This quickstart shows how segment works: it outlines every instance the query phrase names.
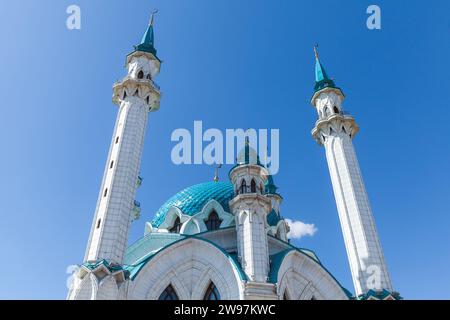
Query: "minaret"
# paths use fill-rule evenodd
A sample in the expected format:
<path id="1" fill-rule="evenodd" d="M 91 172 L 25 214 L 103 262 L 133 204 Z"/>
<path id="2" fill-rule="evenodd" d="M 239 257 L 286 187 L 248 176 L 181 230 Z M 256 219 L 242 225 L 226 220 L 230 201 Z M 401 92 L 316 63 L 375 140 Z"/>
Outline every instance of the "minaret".
<path id="1" fill-rule="evenodd" d="M 147 123 L 148 113 L 159 110 L 160 94 L 159 87 L 152 81 L 159 72 L 161 62 L 158 58 L 154 47 L 153 14 L 151 21 L 139 45 L 135 46 L 135 50 L 126 57 L 127 74 L 122 80 L 113 85 L 113 101 L 119 108 L 99 195 L 85 256 L 85 262 L 95 262 L 103 259 L 112 264 L 122 264 L 127 244 L 130 226 L 133 214 L 139 207 L 139 203 L 135 201 L 135 193 L 140 181 L 139 174 L 142 151 Z"/>
<path id="2" fill-rule="evenodd" d="M 235 217 L 236 224 L 238 257 L 243 269 L 249 280 L 246 284 L 246 290 L 245 299 L 276 299 L 276 292 L 272 284 L 267 283 L 267 279 L 269 271 L 269 260 L 268 243 L 266 230 L 267 226 L 267 216 L 271 210 L 271 200 L 264 195 L 264 186 L 267 180 L 268 175 L 268 171 L 259 161 L 256 151 L 250 146 L 247 138 L 244 149 L 238 154 L 237 165 L 231 169 L 229 176 L 235 190 L 235 196 L 230 202 L 230 208 Z"/>
<path id="3" fill-rule="evenodd" d="M 329 78 L 319 59 L 317 52 L 315 47 L 316 60 L 314 93 L 311 102 L 318 112 L 318 119 L 312 131 L 313 136 L 319 144 L 325 147 L 327 160 L 344 239 L 355 289 L 357 297 L 372 290 L 378 291 L 383 289 L 392 292 L 392 287 L 378 236 L 367 193 L 365 189 L 360 169 L 352 141 L 359 129 L 353 117 L 342 111 L 342 105 L 344 95 L 340 88 L 336 87 L 334 81 Z"/>

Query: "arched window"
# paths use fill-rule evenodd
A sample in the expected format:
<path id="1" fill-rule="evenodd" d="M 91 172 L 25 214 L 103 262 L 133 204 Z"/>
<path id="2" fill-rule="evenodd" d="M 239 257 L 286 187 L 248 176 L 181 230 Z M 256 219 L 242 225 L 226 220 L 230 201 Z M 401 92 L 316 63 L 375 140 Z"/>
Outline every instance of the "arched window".
<path id="1" fill-rule="evenodd" d="M 203 300 L 220 300 L 220 296 L 219 292 L 213 282 L 211 281 L 205 293 Z"/>
<path id="2" fill-rule="evenodd" d="M 252 179 L 251 184 L 251 193 L 256 193 L 256 183 L 254 179 Z"/>
<path id="3" fill-rule="evenodd" d="M 143 79 L 144 75 L 143 71 L 141 69 L 138 73 L 137 78 L 139 79 Z"/>
<path id="4" fill-rule="evenodd" d="M 208 231 L 215 230 L 219 229 L 220 226 L 222 221 L 219 217 L 217 213 L 214 211 L 212 211 L 209 215 L 207 220 L 205 222 L 206 226 Z"/>
<path id="5" fill-rule="evenodd" d="M 339 113 L 339 109 L 335 106 L 333 108 L 334 113 L 338 114 Z"/>
<path id="6" fill-rule="evenodd" d="M 181 229 L 181 225 L 182 225 L 180 221 L 180 219 L 181 218 L 177 217 L 174 222 L 172 227 L 169 230 L 170 233 L 179 233 Z"/>
<path id="7" fill-rule="evenodd" d="M 243 179 L 241 183 L 240 193 L 243 194 L 247 192 L 247 187 L 245 179 Z"/>
<path id="8" fill-rule="evenodd" d="M 158 300 L 179 300 L 179 299 L 172 285 L 169 285 L 160 295 Z"/>
<path id="9" fill-rule="evenodd" d="M 147 74 L 146 78 L 149 80 L 151 80 L 151 74 Z"/>

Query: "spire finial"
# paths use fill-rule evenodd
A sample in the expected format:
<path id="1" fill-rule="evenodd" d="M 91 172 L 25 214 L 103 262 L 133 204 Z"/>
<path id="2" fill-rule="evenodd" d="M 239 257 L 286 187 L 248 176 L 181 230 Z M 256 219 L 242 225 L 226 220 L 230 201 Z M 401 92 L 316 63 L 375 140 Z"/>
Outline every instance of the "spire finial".
<path id="1" fill-rule="evenodd" d="M 219 180 L 218 171 L 222 166 L 222 164 L 218 164 L 215 169 L 215 174 L 214 179 L 213 177 L 214 182 L 218 182 Z"/>
<path id="2" fill-rule="evenodd" d="M 151 26 L 153 26 L 154 22 L 154 15 L 159 12 L 158 11 L 157 9 L 155 10 L 153 10 L 151 14 L 150 25 Z"/>
<path id="3" fill-rule="evenodd" d="M 318 50 L 318 46 L 317 42 L 314 46 L 315 59 L 316 57 L 317 61 L 319 58 L 318 52 L 317 48 Z"/>

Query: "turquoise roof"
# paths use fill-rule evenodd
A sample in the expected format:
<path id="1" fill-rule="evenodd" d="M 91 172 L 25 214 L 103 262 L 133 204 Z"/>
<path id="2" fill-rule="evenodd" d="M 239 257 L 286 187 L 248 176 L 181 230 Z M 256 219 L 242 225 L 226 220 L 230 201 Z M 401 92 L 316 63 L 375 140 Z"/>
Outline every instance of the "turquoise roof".
<path id="1" fill-rule="evenodd" d="M 154 219 L 151 223 L 153 227 L 159 227 L 163 222 L 167 214 L 171 207 L 176 207 L 182 211 L 186 215 L 192 216 L 201 211 L 204 206 L 211 200 L 215 200 L 220 203 L 220 204 L 226 212 L 230 212 L 229 206 L 229 202 L 234 196 L 234 190 L 233 185 L 229 182 L 205 182 L 207 183 L 202 183 L 191 186 L 177 193 L 164 203 L 157 212 Z"/>
<path id="2" fill-rule="evenodd" d="M 342 90 L 335 85 L 334 81 L 330 78 L 329 77 L 318 56 L 316 49 L 315 52 L 316 56 L 315 63 L 315 79 L 314 92 L 317 92 L 325 88 L 333 88 L 337 89 L 342 92 Z"/>
<path id="3" fill-rule="evenodd" d="M 272 209 L 270 213 L 267 216 L 267 221 L 270 226 L 276 226 L 281 219 L 279 215 L 276 213 L 274 209 Z"/>
<path id="4" fill-rule="evenodd" d="M 171 234 L 164 233 L 156 236 L 159 239 L 155 245 L 155 234 L 149 234 L 140 239 L 134 244 L 127 249 L 124 268 L 131 280 L 134 280 L 141 270 L 149 261 L 169 247 L 184 240 L 191 239 L 195 239 L 209 243 L 217 248 L 228 258 L 232 265 L 237 271 L 241 280 L 248 280 L 242 269 L 237 257 L 236 253 L 229 253 L 212 241 L 202 238 L 201 234 L 195 235 L 180 235 L 174 236 Z M 212 232 L 210 230 L 204 233 Z"/>
<path id="5" fill-rule="evenodd" d="M 159 59 L 156 54 L 156 50 L 154 46 L 154 36 L 153 23 L 150 23 L 148 27 L 141 40 L 140 44 L 139 44 L 135 46 L 134 45 L 135 51 L 139 51 L 151 53 L 159 60 Z"/>

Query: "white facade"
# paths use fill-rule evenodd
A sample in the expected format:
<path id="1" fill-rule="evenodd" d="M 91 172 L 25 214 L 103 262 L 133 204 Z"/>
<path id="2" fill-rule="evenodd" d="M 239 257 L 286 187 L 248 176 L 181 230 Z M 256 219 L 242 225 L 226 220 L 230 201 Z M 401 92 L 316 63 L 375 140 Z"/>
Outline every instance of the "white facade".
<path id="1" fill-rule="evenodd" d="M 114 84 L 113 102 L 120 105 L 84 262 L 76 273 L 67 298 L 80 300 L 91 299 L 213 299 L 258 300 L 281 299 L 294 300 L 333 299 L 346 300 L 352 297 L 327 270 L 312 251 L 292 246 L 288 239 L 289 226 L 281 215 L 282 198 L 266 168 L 260 164 L 258 157 L 247 141 L 229 175 L 230 181 L 219 182 L 217 177 L 212 181 L 191 186 L 177 193 L 161 206 L 152 221 L 147 223 L 144 236 L 128 247 L 128 238 L 131 220 L 139 213 L 139 205 L 134 199 L 139 180 L 139 173 L 148 113 L 159 109 L 160 91 L 152 79 L 159 73 L 160 63 L 153 45 L 153 26 L 150 25 L 141 42 L 127 58 L 127 74 L 121 82 Z M 379 267 L 381 276 L 380 288 L 391 291 L 391 287 L 351 139 L 358 129 L 352 118 L 341 113 L 342 95 L 338 89 L 327 88 L 316 92 L 312 100 L 320 115 L 313 132 L 314 137 L 325 146 L 348 255 L 357 294 L 368 293 L 371 266 Z M 382 299 L 393 297 L 389 291 Z M 369 293 L 368 298 L 379 298 Z"/>

